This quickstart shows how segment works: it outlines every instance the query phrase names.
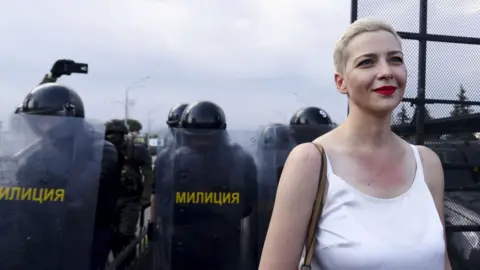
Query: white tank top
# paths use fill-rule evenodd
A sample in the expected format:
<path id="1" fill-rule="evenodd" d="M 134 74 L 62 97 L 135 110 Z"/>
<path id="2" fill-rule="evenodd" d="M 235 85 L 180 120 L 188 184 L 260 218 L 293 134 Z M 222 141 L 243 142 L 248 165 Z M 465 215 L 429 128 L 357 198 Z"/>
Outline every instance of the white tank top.
<path id="1" fill-rule="evenodd" d="M 400 196 L 390 199 L 382 199 L 369 196 L 361 192 L 334 174 L 327 155 L 327 174 L 329 183 L 328 192 L 321 219 L 318 226 L 315 254 L 312 263 L 312 270 L 444 270 L 445 243 L 443 236 L 443 227 L 430 191 L 425 181 L 423 168 L 417 147 L 412 146 L 417 165 L 413 183 L 409 190 Z"/>

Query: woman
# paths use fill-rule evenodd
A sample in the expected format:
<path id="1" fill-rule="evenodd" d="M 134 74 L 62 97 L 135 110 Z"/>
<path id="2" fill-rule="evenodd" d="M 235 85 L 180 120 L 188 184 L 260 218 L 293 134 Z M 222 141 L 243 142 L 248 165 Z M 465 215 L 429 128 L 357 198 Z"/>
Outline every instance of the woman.
<path id="1" fill-rule="evenodd" d="M 318 138 L 312 143 L 299 144 L 290 154 L 286 162 L 277 192 L 275 204 L 261 259 L 260 270 L 292 270 L 298 268 L 304 246 L 304 241 L 316 194 L 321 162 L 321 156 L 314 144 L 321 144 L 326 151 L 328 184 L 325 203 L 317 231 L 312 269 L 331 270 L 436 270 L 451 269 L 445 244 L 443 203 L 444 189 L 443 170 L 438 156 L 427 147 L 410 145 L 392 132 L 390 127 L 392 111 L 397 107 L 403 98 L 407 76 L 400 38 L 390 24 L 374 19 L 362 19 L 352 23 L 336 46 L 334 54 L 336 87 L 341 94 L 347 94 L 350 112 L 345 122 L 334 130 Z"/>

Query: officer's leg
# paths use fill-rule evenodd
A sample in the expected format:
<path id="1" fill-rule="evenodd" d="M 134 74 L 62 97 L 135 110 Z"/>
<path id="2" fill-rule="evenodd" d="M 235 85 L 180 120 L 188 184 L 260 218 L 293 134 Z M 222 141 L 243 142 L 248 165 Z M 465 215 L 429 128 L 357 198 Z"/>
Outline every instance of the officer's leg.
<path id="1" fill-rule="evenodd" d="M 126 248 L 136 237 L 137 226 L 141 209 L 140 199 L 135 198 L 127 201 L 124 206 L 121 213 L 121 220 L 120 224 L 119 231 L 121 235 L 121 240 L 123 248 Z M 129 265 L 135 258 L 136 253 L 136 249 L 133 249 L 125 259 L 125 266 Z"/>
<path id="2" fill-rule="evenodd" d="M 117 206 L 116 215 L 114 225 L 114 233 L 112 243 L 112 251 L 115 257 L 119 255 L 122 251 L 123 247 L 123 237 L 121 233 L 120 232 L 120 227 L 122 218 L 122 214 L 124 211 L 125 205 L 126 204 L 121 201 L 120 201 Z"/>
<path id="3" fill-rule="evenodd" d="M 107 259 L 110 252 L 112 237 L 113 239 L 113 232 L 111 228 L 98 228 L 100 229 L 95 229 L 90 261 L 90 270 L 103 270 L 105 267 Z"/>

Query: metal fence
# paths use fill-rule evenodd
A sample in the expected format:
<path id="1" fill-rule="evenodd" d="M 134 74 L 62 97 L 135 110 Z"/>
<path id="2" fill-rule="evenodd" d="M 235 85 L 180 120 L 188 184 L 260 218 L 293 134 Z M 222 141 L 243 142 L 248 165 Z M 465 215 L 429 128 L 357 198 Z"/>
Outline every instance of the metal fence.
<path id="1" fill-rule="evenodd" d="M 404 100 L 393 114 L 392 129 L 407 139 L 418 144 L 425 144 L 438 153 L 443 163 L 445 175 L 445 213 L 446 219 L 448 251 L 451 258 L 453 268 L 461 270 L 477 269 L 480 264 L 480 144 L 478 140 L 480 129 L 480 30 L 480 2 L 476 0 L 403 0 L 392 1 L 376 0 L 351 0 L 351 22 L 364 17 L 376 17 L 390 22 L 402 37 L 408 74 L 408 81 Z"/>
<path id="2" fill-rule="evenodd" d="M 131 242 L 121 253 L 113 257 L 112 256 L 112 261 L 107 263 L 106 270 L 151 270 L 155 269 L 152 264 L 154 263 L 153 256 L 153 245 L 149 242 L 148 232 L 145 220 L 150 218 L 149 213 L 150 208 L 142 209 L 139 221 L 137 235 L 136 239 Z"/>

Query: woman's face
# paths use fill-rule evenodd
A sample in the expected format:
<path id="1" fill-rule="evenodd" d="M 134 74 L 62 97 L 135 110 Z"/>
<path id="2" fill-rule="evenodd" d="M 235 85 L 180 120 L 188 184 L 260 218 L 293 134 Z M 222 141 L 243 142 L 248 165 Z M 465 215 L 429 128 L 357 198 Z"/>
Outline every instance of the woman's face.
<path id="1" fill-rule="evenodd" d="M 344 76 L 337 74 L 335 76 L 337 87 L 341 93 L 348 94 L 351 102 L 356 106 L 362 109 L 376 114 L 383 115 L 390 113 L 401 101 L 404 94 L 407 74 L 400 42 L 391 33 L 384 31 L 378 31 L 363 33 L 352 39 L 346 48 L 348 56 Z"/>

